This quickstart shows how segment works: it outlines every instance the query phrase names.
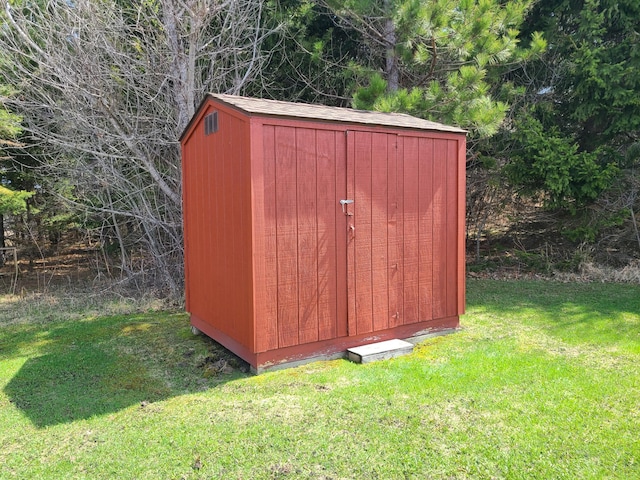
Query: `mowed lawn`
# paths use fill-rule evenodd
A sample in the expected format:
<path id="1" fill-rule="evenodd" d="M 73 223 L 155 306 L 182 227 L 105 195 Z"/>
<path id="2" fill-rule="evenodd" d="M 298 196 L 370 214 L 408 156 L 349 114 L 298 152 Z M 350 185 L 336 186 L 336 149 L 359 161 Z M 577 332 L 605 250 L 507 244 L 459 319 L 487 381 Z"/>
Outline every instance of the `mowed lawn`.
<path id="1" fill-rule="evenodd" d="M 640 478 L 640 285 L 582 284 L 473 280 L 468 283 L 467 311 L 461 332 L 425 341 L 409 356 L 363 366 L 340 360 L 252 376 L 243 372 L 242 364 L 221 353 L 211 341 L 191 335 L 186 314 L 157 311 L 119 314 L 117 304 L 97 309 L 66 298 L 49 297 L 36 301 L 0 296 L 0 478 L 173 479 L 407 479 L 521 478 L 566 479 Z"/>

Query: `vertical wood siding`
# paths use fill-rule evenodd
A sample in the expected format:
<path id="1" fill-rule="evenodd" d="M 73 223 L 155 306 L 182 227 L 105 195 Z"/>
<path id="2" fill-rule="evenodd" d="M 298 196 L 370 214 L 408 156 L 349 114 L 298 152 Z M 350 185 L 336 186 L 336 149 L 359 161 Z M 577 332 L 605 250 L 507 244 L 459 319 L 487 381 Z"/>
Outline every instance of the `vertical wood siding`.
<path id="1" fill-rule="evenodd" d="M 278 269 L 277 246 L 277 231 L 275 219 L 277 218 L 276 205 L 276 168 L 275 127 L 266 124 L 263 128 L 263 141 L 264 145 L 263 164 L 264 219 L 263 217 L 265 270 L 264 274 L 265 292 L 262 323 L 264 326 L 262 340 L 257 351 L 265 351 L 277 349 L 279 344 L 278 323 Z"/>
<path id="2" fill-rule="evenodd" d="M 353 207 L 355 228 L 353 232 L 356 247 L 354 263 L 355 269 L 355 290 L 348 293 L 355 296 L 356 331 L 360 333 L 367 333 L 373 331 L 373 309 L 372 234 L 372 220 L 374 208 L 372 201 L 372 132 L 353 132 L 351 137 L 355 137 L 355 162 L 354 171 L 356 188 Z"/>
<path id="3" fill-rule="evenodd" d="M 356 335 L 398 326 L 457 316 L 461 291 L 464 287 L 464 279 L 459 279 L 460 265 L 459 253 L 464 233 L 459 229 L 465 225 L 460 220 L 458 187 L 462 164 L 459 160 L 459 139 L 353 131 L 349 135 L 348 155 L 354 157 L 348 160 L 353 177 L 354 211 L 355 234 L 349 244 L 349 296 L 354 298 L 349 311 L 350 334 Z"/>
<path id="4" fill-rule="evenodd" d="M 419 312 L 420 285 L 419 280 L 420 266 L 419 262 L 421 245 L 419 236 L 420 216 L 419 206 L 420 188 L 420 159 L 419 138 L 413 137 L 404 137 L 403 182 L 399 194 L 404 196 L 402 215 L 403 219 L 403 259 L 404 313 L 402 319 L 402 324 L 415 323 L 420 319 Z M 422 248 L 430 248 L 423 241 Z"/>
<path id="5" fill-rule="evenodd" d="M 433 254 L 433 314 L 435 318 L 445 317 L 445 306 L 447 298 L 446 279 L 447 263 L 453 260 L 446 259 L 447 239 L 447 197 L 446 193 L 447 187 L 447 140 L 435 139 L 434 144 L 433 207 L 433 243 L 430 247 Z"/>
<path id="6" fill-rule="evenodd" d="M 310 352 L 314 343 L 391 331 L 424 322 L 451 321 L 464 312 L 464 261 L 465 143 L 463 135 L 434 132 L 361 127 L 347 130 L 344 126 L 305 121 L 250 117 L 213 101 L 200 112 L 200 121 L 183 144 L 183 183 L 186 295 L 188 311 L 244 347 L 250 355 L 308 346 Z M 205 136 L 202 118 L 213 109 L 219 112 L 219 132 Z M 339 201 L 353 199 L 343 212 Z"/>
<path id="7" fill-rule="evenodd" d="M 373 316 L 373 331 L 380 331 L 389 328 L 389 285 L 388 272 L 389 266 L 388 257 L 389 253 L 388 234 L 388 200 L 391 188 L 388 181 L 389 164 L 388 163 L 389 151 L 395 152 L 395 137 L 391 135 L 373 134 L 371 141 L 371 255 L 372 311 L 377 313 Z"/>
<path id="8" fill-rule="evenodd" d="M 401 212 L 403 207 L 403 203 L 399 194 L 399 185 L 403 176 L 402 164 L 401 160 L 404 154 L 404 145 L 394 136 L 387 139 L 387 163 L 388 167 L 387 172 L 388 197 L 387 202 L 387 215 L 388 223 L 387 227 L 388 255 L 389 260 L 388 265 L 388 300 L 389 304 L 388 323 L 389 328 L 397 327 L 402 324 L 403 301 L 402 268 L 403 239 L 402 230 Z"/>
<path id="9" fill-rule="evenodd" d="M 248 164 L 248 142 L 249 134 L 246 121 L 220 111 L 219 116 L 220 131 L 205 137 L 203 124 L 198 125 L 186 146 L 183 174 L 184 192 L 183 201 L 186 248 L 185 262 L 189 312 L 208 321 L 217 329 L 235 339 L 247 348 L 253 348 L 253 328 L 249 320 L 252 312 L 251 245 L 250 184 Z"/>
<path id="10" fill-rule="evenodd" d="M 419 268 L 419 284 L 420 304 L 418 319 L 434 319 L 433 311 L 434 305 L 434 294 L 433 290 L 434 280 L 434 252 L 433 243 L 436 236 L 434 221 L 434 168 L 435 164 L 434 151 L 434 139 L 423 138 L 419 139 L 419 181 L 419 236 L 420 250 L 418 262 Z"/>
<path id="11" fill-rule="evenodd" d="M 345 260 L 345 219 L 338 204 L 346 192 L 346 152 L 343 132 L 284 126 L 264 125 L 263 130 L 264 152 L 264 189 L 266 281 L 267 288 L 265 313 L 269 327 L 269 340 L 264 346 L 265 350 L 280 348 L 330 339 L 346 335 L 346 286 L 343 271 Z"/>

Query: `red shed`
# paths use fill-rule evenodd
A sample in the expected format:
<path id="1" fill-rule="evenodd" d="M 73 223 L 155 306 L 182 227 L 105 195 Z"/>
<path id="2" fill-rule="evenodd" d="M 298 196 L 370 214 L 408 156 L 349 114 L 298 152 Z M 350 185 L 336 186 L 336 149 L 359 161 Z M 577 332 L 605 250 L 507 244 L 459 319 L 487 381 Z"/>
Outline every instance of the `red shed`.
<path id="1" fill-rule="evenodd" d="M 465 306 L 465 130 L 403 115 L 221 95 L 208 94 L 182 135 L 183 195 L 186 285 L 186 304 L 192 325 L 246 360 L 258 372 L 271 366 L 310 358 L 335 356 L 351 347 L 393 338 L 405 338 L 457 327 Z"/>

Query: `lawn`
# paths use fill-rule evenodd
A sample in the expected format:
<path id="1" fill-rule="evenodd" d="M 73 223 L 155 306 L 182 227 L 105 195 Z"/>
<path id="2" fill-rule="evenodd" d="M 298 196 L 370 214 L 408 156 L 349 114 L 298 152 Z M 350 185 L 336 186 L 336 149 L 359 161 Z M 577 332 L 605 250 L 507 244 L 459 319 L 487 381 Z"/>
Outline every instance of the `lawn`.
<path id="1" fill-rule="evenodd" d="M 461 332 L 423 342 L 411 356 L 365 365 L 338 360 L 253 376 L 243 372 L 243 366 L 204 337 L 191 336 L 186 314 L 153 310 L 129 313 L 138 308 L 114 305 L 90 308 L 68 298 L 24 299 L 0 296 L 0 478 L 237 479 L 415 479 L 514 478 L 567 479 L 640 478 L 640 286 L 475 280 L 468 282 L 467 310 Z"/>

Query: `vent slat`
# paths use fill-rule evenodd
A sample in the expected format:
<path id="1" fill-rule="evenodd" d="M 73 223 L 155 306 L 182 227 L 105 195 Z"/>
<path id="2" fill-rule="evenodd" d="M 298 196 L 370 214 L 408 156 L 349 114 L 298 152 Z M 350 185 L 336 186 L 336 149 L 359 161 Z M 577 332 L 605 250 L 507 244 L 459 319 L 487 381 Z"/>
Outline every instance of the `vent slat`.
<path id="1" fill-rule="evenodd" d="M 205 135 L 209 135 L 218 131 L 218 112 L 214 111 L 206 116 L 204 120 Z"/>

